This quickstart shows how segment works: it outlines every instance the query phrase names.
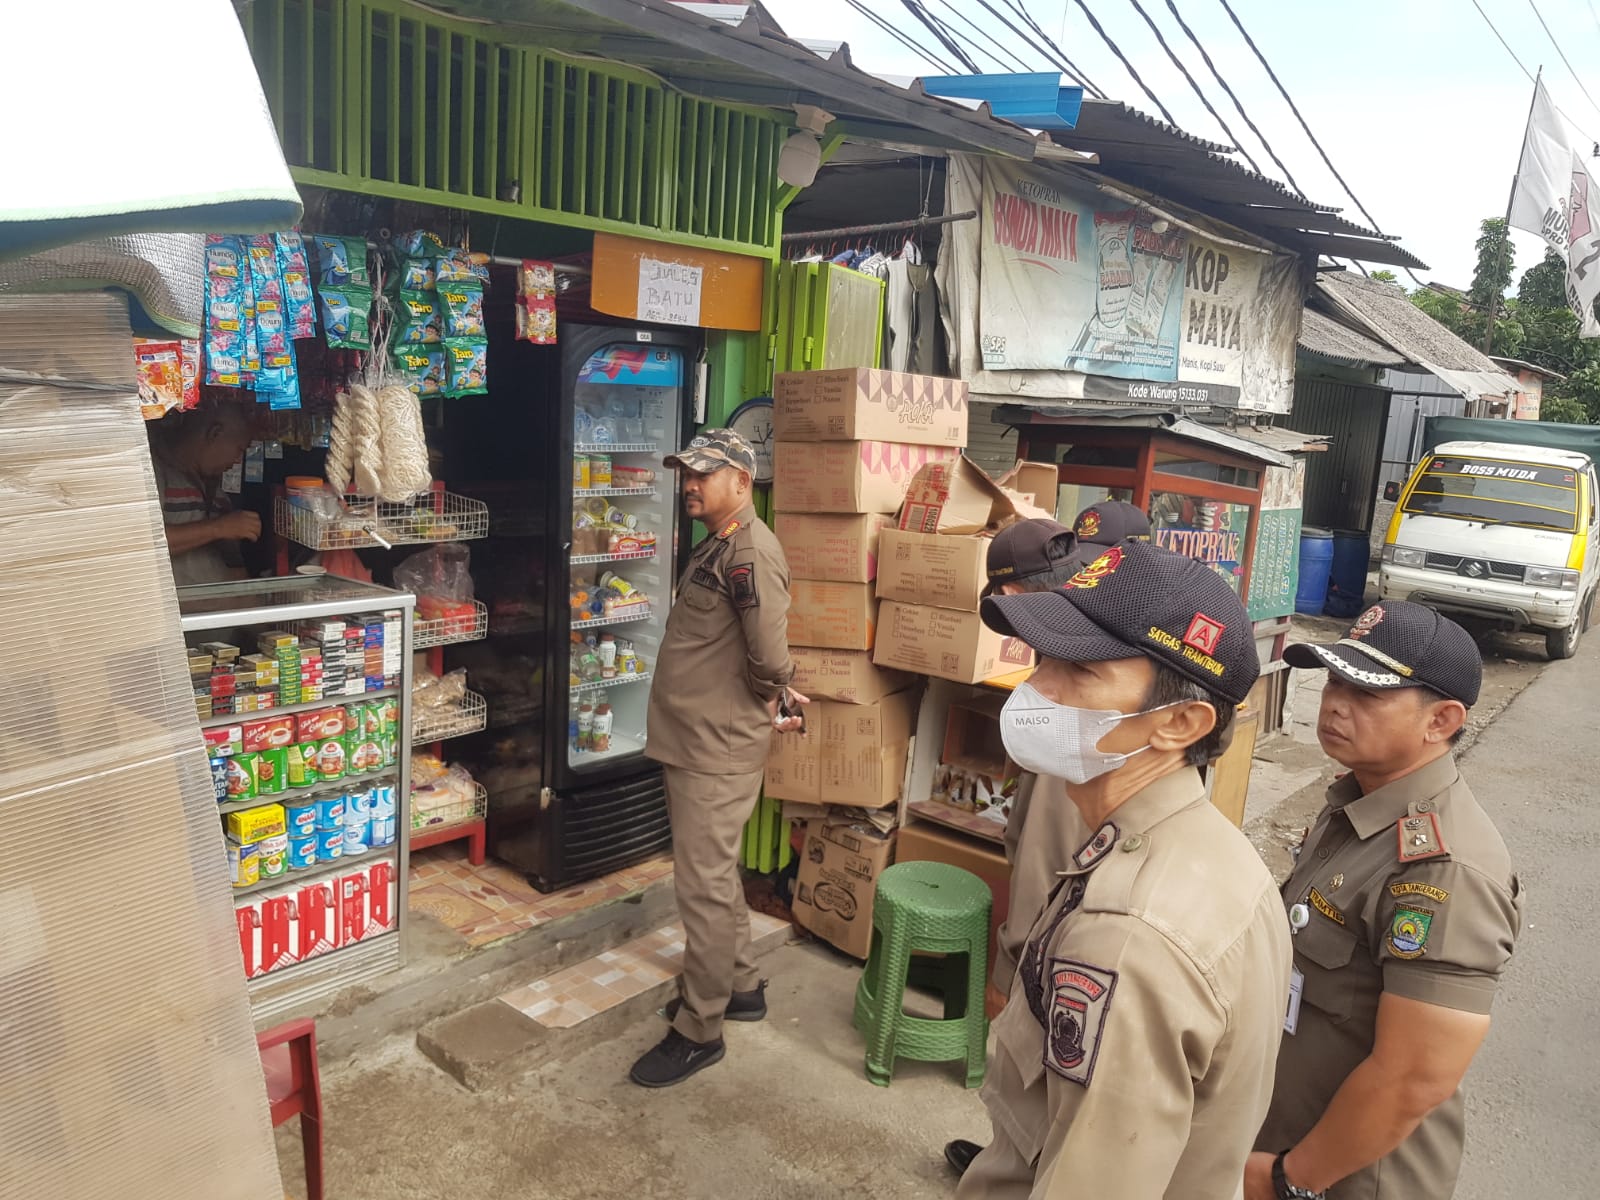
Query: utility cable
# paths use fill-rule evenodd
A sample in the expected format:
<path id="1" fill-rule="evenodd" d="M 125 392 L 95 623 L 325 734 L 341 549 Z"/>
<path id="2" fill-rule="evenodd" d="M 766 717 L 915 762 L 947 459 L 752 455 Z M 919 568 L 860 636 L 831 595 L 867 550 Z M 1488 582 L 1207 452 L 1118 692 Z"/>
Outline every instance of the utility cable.
<path id="1" fill-rule="evenodd" d="M 1119 60 L 1132 78 L 1151 102 L 1161 113 L 1166 122 L 1170 125 L 1177 126 L 1176 120 L 1142 78 L 1136 69 L 1113 39 L 1108 34 L 1085 0 L 1074 0 L 1084 12 L 1095 31 Z"/>
<path id="2" fill-rule="evenodd" d="M 1600 114 L 1600 104 L 1597 104 L 1568 59 L 1561 45 L 1554 37 L 1545 19 L 1534 0 L 1529 0 L 1530 6 L 1544 31 L 1551 42 L 1555 47 L 1562 61 L 1595 111 Z"/>
<path id="3" fill-rule="evenodd" d="M 1020 72 L 1027 73 L 1036 69 L 1023 61 L 1019 55 L 967 16 L 949 0 L 938 1 L 967 26 L 993 46 L 995 50 L 980 49 L 973 41 L 967 44 L 976 52 L 981 52 L 990 58 L 1004 69 L 1013 68 Z M 953 32 L 946 26 L 947 32 Z"/>
<path id="4" fill-rule="evenodd" d="M 947 75 L 955 75 L 960 73 L 950 63 L 917 42 L 871 9 L 869 5 L 862 0 L 846 0 L 850 7 L 873 23 L 918 57 L 938 68 Z"/>
<path id="5" fill-rule="evenodd" d="M 1007 4 L 1034 32 L 1065 66 L 1065 70 L 1094 96 L 1101 99 L 1107 98 L 1107 93 L 1097 85 L 1068 57 L 1055 40 L 1046 33 L 1020 0 L 1004 0 Z M 1001 14 L 996 11 L 988 0 L 978 0 L 983 7 L 1026 39 L 1027 35 L 1021 33 Z M 1063 30 L 1065 21 L 1070 6 L 1063 6 Z"/>
<path id="6" fill-rule="evenodd" d="M 1478 0 L 1472 0 L 1474 6 L 1497 39 L 1518 67 L 1531 82 L 1538 83 L 1538 76 L 1528 69 L 1503 36 Z M 1558 106 L 1554 107 L 1587 139 L 1596 144 L 1600 144 L 1600 140 L 1581 127 L 1571 116 Z"/>
<path id="7" fill-rule="evenodd" d="M 1183 76 L 1194 93 L 1224 132 L 1229 140 L 1257 173 L 1262 173 L 1259 165 L 1244 147 L 1206 95 L 1187 67 L 1170 46 L 1161 30 L 1139 0 L 1128 0 L 1132 6 L 1144 20 L 1169 59 Z"/>
<path id="8" fill-rule="evenodd" d="M 949 36 L 947 32 L 917 0 L 901 0 L 903 7 L 913 16 L 944 46 L 946 50 L 970 72 L 975 75 L 983 73 L 974 60 Z"/>
<path id="9" fill-rule="evenodd" d="M 1229 97 L 1242 118 L 1250 128 L 1284 176 L 1289 185 L 1299 194 L 1305 195 L 1287 166 L 1277 154 L 1261 130 L 1247 112 L 1235 92 L 1225 79 L 1196 35 L 1179 11 L 1174 0 L 1165 0 L 1168 8 L 1184 32 L 1199 52 L 1215 79 Z"/>

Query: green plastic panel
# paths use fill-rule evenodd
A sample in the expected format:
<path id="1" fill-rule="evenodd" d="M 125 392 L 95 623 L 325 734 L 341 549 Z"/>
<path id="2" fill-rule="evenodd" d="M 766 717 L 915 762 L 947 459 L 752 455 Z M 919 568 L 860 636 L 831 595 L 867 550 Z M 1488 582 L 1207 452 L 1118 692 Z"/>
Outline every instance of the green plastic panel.
<path id="1" fill-rule="evenodd" d="M 621 64 L 571 59 L 494 41 L 491 27 L 453 20 L 396 0 L 253 0 L 240 14 L 288 162 L 300 181 L 438 205 L 620 233 L 664 235 L 676 242 L 775 255 L 780 223 L 776 160 L 791 127 L 780 115 L 689 97 Z"/>

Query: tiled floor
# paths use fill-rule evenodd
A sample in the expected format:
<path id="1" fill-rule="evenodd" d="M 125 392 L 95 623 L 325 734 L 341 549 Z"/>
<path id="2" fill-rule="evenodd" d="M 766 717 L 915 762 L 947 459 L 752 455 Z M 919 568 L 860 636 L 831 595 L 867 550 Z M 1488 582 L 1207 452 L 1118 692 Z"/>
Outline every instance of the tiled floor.
<path id="1" fill-rule="evenodd" d="M 680 974 L 684 946 L 682 925 L 675 923 L 501 996 L 501 1000 L 547 1028 L 569 1028 Z M 787 923 L 755 911 L 751 915 L 752 938 L 758 940 L 784 927 Z"/>
<path id="2" fill-rule="evenodd" d="M 535 890 L 519 873 L 491 859 L 476 868 L 467 862 L 465 843 L 452 843 L 415 853 L 411 859 L 409 910 L 433 917 L 455 932 L 474 949 L 544 923 L 641 890 L 653 882 L 671 877 L 672 865 L 669 855 L 653 859 L 590 882 L 548 895 Z"/>

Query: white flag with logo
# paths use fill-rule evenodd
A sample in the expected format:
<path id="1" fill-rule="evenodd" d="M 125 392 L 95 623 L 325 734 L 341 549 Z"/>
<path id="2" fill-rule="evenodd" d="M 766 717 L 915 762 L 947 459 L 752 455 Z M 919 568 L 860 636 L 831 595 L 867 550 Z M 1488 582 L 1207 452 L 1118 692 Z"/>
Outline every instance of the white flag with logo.
<path id="1" fill-rule="evenodd" d="M 1592 206 L 1600 201 L 1600 191 L 1579 148 L 1588 144 L 1553 105 L 1541 82 L 1537 83 L 1510 208 L 1510 226 L 1537 234 L 1567 263 L 1566 288 L 1568 302 L 1580 322 L 1582 337 L 1600 337 L 1600 323 L 1594 315 L 1595 300 L 1600 294 L 1600 221 Z"/>

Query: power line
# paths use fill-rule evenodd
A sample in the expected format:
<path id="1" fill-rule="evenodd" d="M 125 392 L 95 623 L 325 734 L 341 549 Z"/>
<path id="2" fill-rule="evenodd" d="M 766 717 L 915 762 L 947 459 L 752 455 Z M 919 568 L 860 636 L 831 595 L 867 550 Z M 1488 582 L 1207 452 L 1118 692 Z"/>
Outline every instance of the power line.
<path id="1" fill-rule="evenodd" d="M 1084 12 L 1096 32 L 1123 65 L 1131 77 L 1160 112 L 1169 125 L 1177 126 L 1176 120 L 1147 85 L 1127 57 L 1108 34 L 1085 0 L 1076 0 L 1077 4 Z"/>
<path id="2" fill-rule="evenodd" d="M 972 74 L 982 74 L 981 70 L 968 54 L 959 46 L 953 40 L 943 28 L 917 0 L 901 0 L 903 7 L 921 22 L 935 38 Z"/>
<path id="3" fill-rule="evenodd" d="M 1261 173 L 1260 166 L 1243 146 L 1239 140 L 1203 91 L 1186 66 L 1173 50 L 1160 29 L 1139 0 L 1128 0 L 1132 6 L 1144 20 L 1172 63 L 1176 66 L 1205 108 L 1212 116 L 1235 147 L 1257 173 Z"/>
<path id="4" fill-rule="evenodd" d="M 1018 7 L 1014 0 L 1007 0 L 1008 5 L 1034 29 L 1048 46 L 1048 50 L 994 7 L 988 0 L 977 0 L 980 6 L 1044 58 L 1049 63 L 1081 85 L 1089 93 L 1103 98 L 1104 94 L 1048 36 L 1044 35 L 1024 10 Z"/>
<path id="5" fill-rule="evenodd" d="M 1561 45 L 1554 37 L 1540 10 L 1534 0 L 1529 0 L 1530 6 L 1549 39 L 1556 49 L 1562 61 L 1595 111 L 1600 114 L 1600 108 L 1572 66 Z"/>
<path id="6" fill-rule="evenodd" d="M 1226 81 L 1195 33 L 1181 15 L 1174 0 L 1165 0 L 1167 6 L 1180 26 L 1199 52 L 1214 77 L 1232 101 L 1236 109 L 1282 173 L 1289 184 L 1297 193 L 1304 194 L 1289 169 L 1270 144 L 1266 137 L 1247 112 L 1232 88 Z"/>
<path id="7" fill-rule="evenodd" d="M 845 0 L 850 7 L 869 20 L 922 60 L 935 66 L 948 75 L 960 74 L 951 64 L 911 38 L 895 26 L 874 12 L 864 0 Z"/>
<path id="8" fill-rule="evenodd" d="M 1529 80 L 1537 84 L 1538 76 L 1528 69 L 1500 32 L 1481 5 L 1478 0 L 1472 0 L 1474 6 L 1504 49 Z M 1600 144 L 1600 140 L 1585 130 L 1563 109 L 1552 101 L 1552 105 L 1588 140 Z"/>
<path id="9" fill-rule="evenodd" d="M 1339 172 L 1263 53 L 1246 30 L 1228 0 L 1218 0 L 1267 73 L 1323 161 L 1340 185 L 1372 227 L 1381 234 L 1381 227 L 1355 194 L 1348 183 Z M 1420 287 L 1421 282 L 1407 266 L 1406 271 Z"/>
<path id="10" fill-rule="evenodd" d="M 1007 61 L 1019 71 L 1027 73 L 1035 69 L 1028 65 L 1013 51 L 1008 48 L 990 33 L 979 26 L 962 12 L 949 0 L 938 0 L 966 25 L 998 50 L 999 54 L 989 50 L 980 51 L 1005 69 Z M 969 43 L 976 50 L 976 43 Z M 947 32 L 953 32 L 946 26 Z"/>
<path id="11" fill-rule="evenodd" d="M 1005 0 L 1008 6 L 1018 15 L 1070 70 L 1068 72 L 1096 97 L 1105 99 L 1107 94 L 1089 79 L 1043 29 L 1020 0 Z M 1063 39 L 1067 14 L 1070 10 L 1070 3 L 1063 3 Z M 979 0 L 985 8 L 999 17 L 988 0 Z"/>

